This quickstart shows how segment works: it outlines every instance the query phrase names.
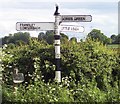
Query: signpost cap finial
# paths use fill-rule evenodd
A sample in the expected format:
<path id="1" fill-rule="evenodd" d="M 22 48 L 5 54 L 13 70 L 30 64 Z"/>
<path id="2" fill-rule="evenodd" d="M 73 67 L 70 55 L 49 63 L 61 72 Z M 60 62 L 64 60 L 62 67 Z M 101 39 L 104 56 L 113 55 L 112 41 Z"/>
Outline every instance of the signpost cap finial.
<path id="1" fill-rule="evenodd" d="M 54 15 L 59 15 L 61 13 L 58 13 L 58 8 L 59 10 L 58 4 L 55 4 L 56 8 Z"/>
<path id="2" fill-rule="evenodd" d="M 55 5 L 56 6 L 58 6 L 57 2 Z"/>

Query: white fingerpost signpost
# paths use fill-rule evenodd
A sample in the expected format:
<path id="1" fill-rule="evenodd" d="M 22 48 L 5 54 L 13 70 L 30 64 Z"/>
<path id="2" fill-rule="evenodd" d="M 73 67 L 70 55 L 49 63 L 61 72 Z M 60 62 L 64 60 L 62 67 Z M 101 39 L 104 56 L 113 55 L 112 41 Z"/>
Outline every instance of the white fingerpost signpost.
<path id="1" fill-rule="evenodd" d="M 57 82 L 61 82 L 61 75 L 60 60 L 60 32 L 84 32 L 84 28 L 83 26 L 73 25 L 61 25 L 62 22 L 91 22 L 92 20 L 92 16 L 90 15 L 60 15 L 60 13 L 58 13 L 58 8 L 59 10 L 57 3 L 56 5 L 56 9 L 54 14 L 55 18 L 55 22 L 17 22 L 16 25 L 16 30 L 19 31 L 41 31 L 50 30 L 54 30 L 54 37 L 55 41 L 54 39 L 55 51 L 55 58 L 56 68 L 55 75 L 55 79 Z"/>

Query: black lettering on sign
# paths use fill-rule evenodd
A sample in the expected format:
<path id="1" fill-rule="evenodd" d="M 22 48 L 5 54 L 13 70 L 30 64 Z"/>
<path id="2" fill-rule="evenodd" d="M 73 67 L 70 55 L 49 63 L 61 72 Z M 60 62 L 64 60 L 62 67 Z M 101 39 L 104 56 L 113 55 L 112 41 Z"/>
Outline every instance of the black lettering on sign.
<path id="1" fill-rule="evenodd" d="M 62 20 L 67 20 L 65 21 L 73 20 L 73 18 L 71 17 L 63 17 Z"/>
<path id="2" fill-rule="evenodd" d="M 20 24 L 20 29 L 23 30 L 37 30 L 41 28 L 34 25 L 36 24 L 23 23 Z"/>
<path id="3" fill-rule="evenodd" d="M 74 20 L 79 21 L 85 21 L 85 17 L 75 17 Z"/>
<path id="4" fill-rule="evenodd" d="M 67 30 L 67 27 L 63 27 L 62 31 L 63 30 L 65 30 L 63 29 Z"/>
<path id="5" fill-rule="evenodd" d="M 40 29 L 40 27 L 37 28 Z"/>
<path id="6" fill-rule="evenodd" d="M 23 27 L 23 30 L 26 30 L 27 28 L 28 27 Z"/>
<path id="7" fill-rule="evenodd" d="M 70 27 L 68 27 L 67 30 L 70 30 Z"/>

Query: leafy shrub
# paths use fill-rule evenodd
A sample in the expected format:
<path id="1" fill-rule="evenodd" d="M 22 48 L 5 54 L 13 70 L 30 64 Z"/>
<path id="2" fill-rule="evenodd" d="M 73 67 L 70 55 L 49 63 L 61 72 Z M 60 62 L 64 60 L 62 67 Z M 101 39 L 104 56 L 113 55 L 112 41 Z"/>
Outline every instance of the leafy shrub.
<path id="1" fill-rule="evenodd" d="M 101 43 L 97 41 L 93 41 L 89 39 L 84 42 L 77 43 L 73 42 L 66 42 L 66 44 L 62 44 L 61 47 L 61 64 L 62 74 L 63 80 L 61 84 L 54 83 L 54 79 L 55 75 L 54 74 L 55 70 L 54 53 L 54 47 L 44 42 L 40 42 L 36 40 L 31 40 L 29 44 L 30 45 L 25 45 L 17 47 L 17 46 L 13 47 L 12 49 L 8 47 L 4 48 L 2 53 L 3 55 L 1 56 L 3 72 L 3 80 L 4 86 L 3 91 L 4 99 L 8 101 L 32 102 L 38 101 L 43 102 L 107 102 L 118 101 L 120 100 L 119 96 L 120 96 L 119 92 L 120 74 L 120 66 L 119 68 L 120 56 L 116 52 L 110 49 L 109 49 Z M 13 93 L 13 88 L 7 86 L 9 85 L 13 85 L 12 77 L 13 75 L 13 71 L 16 67 L 18 68 L 20 72 L 24 73 L 25 77 L 25 81 L 19 86 L 17 87 L 19 88 L 16 99 Z"/>
<path id="2" fill-rule="evenodd" d="M 3 93 L 3 97 L 4 95 L 3 101 L 14 102 L 19 102 L 24 103 L 22 102 L 26 103 L 25 102 L 29 103 L 34 102 L 34 103 L 43 102 L 41 103 L 50 102 L 69 102 L 73 101 L 73 99 L 72 95 L 66 87 L 62 87 L 62 86 L 56 83 L 47 83 L 47 84 L 42 81 L 38 80 L 39 81 L 35 81 L 34 86 L 33 84 L 29 84 L 29 87 L 28 85 L 26 89 L 24 86 L 19 86 L 17 91 L 15 93 L 13 89 L 9 89 L 5 87 L 4 86 Z"/>

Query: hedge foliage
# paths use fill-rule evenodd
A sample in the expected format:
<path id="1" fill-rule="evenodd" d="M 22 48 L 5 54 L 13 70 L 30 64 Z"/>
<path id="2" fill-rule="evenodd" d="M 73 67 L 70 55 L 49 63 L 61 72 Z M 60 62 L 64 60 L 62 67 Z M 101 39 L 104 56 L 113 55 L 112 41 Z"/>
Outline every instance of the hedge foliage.
<path id="1" fill-rule="evenodd" d="M 120 55 L 116 52 L 108 48 L 98 41 L 94 41 L 88 38 L 85 42 L 81 42 L 77 43 L 73 41 L 67 41 L 63 44 L 61 44 L 61 60 L 62 78 L 62 82 L 58 83 L 54 81 L 55 66 L 54 55 L 54 45 L 49 45 L 45 42 L 40 42 L 36 40 L 31 40 L 28 45 L 15 46 L 11 49 L 9 46 L 3 47 L 1 58 L 2 62 L 3 82 L 3 100 L 4 102 L 8 101 L 13 102 L 49 102 L 101 102 L 120 102 L 120 87 L 119 89 L 120 83 Z M 14 94 L 13 83 L 13 74 L 14 68 L 18 68 L 20 72 L 24 73 L 25 81 L 21 84 L 17 85 L 18 87 L 16 94 Z"/>

